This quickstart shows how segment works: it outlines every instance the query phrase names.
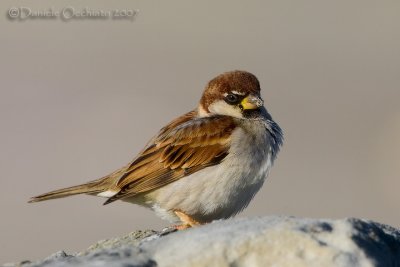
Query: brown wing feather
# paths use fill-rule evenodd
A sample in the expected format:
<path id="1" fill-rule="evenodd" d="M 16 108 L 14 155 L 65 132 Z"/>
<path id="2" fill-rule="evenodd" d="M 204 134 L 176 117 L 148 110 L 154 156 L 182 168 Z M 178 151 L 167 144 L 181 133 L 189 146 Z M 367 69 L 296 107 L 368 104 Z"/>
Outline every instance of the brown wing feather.
<path id="1" fill-rule="evenodd" d="M 120 188 L 120 192 L 106 201 L 106 204 L 125 197 L 132 196 L 154 190 L 179 179 L 202 169 L 219 163 L 227 154 L 229 148 L 230 134 L 236 126 L 235 122 L 232 118 L 225 116 L 215 116 L 200 118 L 195 117 L 196 112 L 190 112 L 162 129 L 157 137 L 147 147 L 128 167 L 117 183 L 117 187 Z"/>

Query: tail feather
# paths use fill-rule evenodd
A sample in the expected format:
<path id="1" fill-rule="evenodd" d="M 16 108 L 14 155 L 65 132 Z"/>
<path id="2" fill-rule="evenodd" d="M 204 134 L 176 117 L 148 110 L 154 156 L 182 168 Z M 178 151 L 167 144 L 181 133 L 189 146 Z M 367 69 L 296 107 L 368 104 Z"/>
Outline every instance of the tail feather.
<path id="1" fill-rule="evenodd" d="M 83 184 L 79 185 L 56 190 L 36 196 L 31 198 L 28 202 L 31 203 L 60 198 L 80 194 L 92 194 L 96 195 L 102 192 L 109 190 L 114 184 L 116 179 L 121 175 L 125 168 L 122 168 L 109 175 L 99 179 Z"/>
<path id="2" fill-rule="evenodd" d="M 86 193 L 84 194 L 93 194 L 103 191 L 99 188 L 97 188 L 93 182 L 88 182 L 90 183 L 70 187 L 52 191 L 47 193 L 42 194 L 31 198 L 28 202 L 31 203 L 47 200 L 61 198 L 74 195 Z"/>

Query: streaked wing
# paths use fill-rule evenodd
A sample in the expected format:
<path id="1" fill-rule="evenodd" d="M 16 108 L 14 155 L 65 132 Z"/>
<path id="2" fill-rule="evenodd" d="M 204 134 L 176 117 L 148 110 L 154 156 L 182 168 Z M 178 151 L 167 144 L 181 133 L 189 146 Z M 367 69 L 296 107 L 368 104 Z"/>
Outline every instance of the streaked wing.
<path id="1" fill-rule="evenodd" d="M 192 111 L 172 122 L 162 129 L 158 135 L 152 141 L 127 168 L 125 172 L 117 182 L 117 187 L 121 190 L 117 194 L 109 199 L 105 204 L 112 202 L 119 199 L 151 191 L 159 188 L 209 166 L 217 164 L 223 160 L 228 153 L 231 133 L 236 127 L 235 121 L 231 117 L 225 116 L 213 116 L 200 118 L 195 117 L 196 113 Z"/>

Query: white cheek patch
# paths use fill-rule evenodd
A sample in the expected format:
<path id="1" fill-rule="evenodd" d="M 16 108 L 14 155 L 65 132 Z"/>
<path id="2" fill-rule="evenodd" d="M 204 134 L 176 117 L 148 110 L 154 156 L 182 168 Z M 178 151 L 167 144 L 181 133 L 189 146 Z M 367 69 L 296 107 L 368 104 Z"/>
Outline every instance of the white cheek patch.
<path id="1" fill-rule="evenodd" d="M 238 107 L 227 104 L 226 102 L 222 100 L 219 100 L 210 105 L 208 109 L 213 113 L 215 114 L 224 115 L 240 118 L 243 118 L 241 110 Z"/>

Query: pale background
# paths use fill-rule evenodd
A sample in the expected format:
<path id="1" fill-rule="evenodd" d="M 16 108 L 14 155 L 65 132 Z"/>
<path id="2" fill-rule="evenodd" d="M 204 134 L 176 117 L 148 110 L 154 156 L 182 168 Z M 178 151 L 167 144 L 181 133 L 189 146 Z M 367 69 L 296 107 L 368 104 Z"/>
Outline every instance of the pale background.
<path id="1" fill-rule="evenodd" d="M 84 182 L 108 173 L 130 161 L 156 131 L 173 118 L 195 107 L 207 81 L 221 72 L 237 69 L 247 70 L 257 75 L 260 80 L 267 108 L 285 131 L 285 144 L 267 182 L 250 206 L 241 216 L 283 214 L 304 217 L 332 218 L 355 217 L 366 218 L 400 227 L 399 201 L 400 169 L 400 1 L 341 0 L 337 1 L 306 0 L 246 1 L 181 1 L 0 1 L 0 71 L 1 75 L 0 104 L 0 191 L 0 263 L 29 259 L 38 259 L 61 249 L 72 252 L 81 250 L 98 240 L 125 234 L 136 229 L 160 229 L 168 224 L 141 207 L 121 202 L 102 207 L 103 199 L 81 196 L 35 204 L 27 204 L 28 197 L 51 190 Z M 7 10 L 14 6 L 60 10 L 65 7 L 111 10 L 116 9 L 139 9 L 136 21 L 84 21 L 38 20 L 21 22 L 9 21 L 6 17 Z"/>

